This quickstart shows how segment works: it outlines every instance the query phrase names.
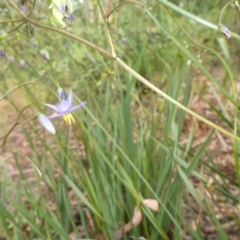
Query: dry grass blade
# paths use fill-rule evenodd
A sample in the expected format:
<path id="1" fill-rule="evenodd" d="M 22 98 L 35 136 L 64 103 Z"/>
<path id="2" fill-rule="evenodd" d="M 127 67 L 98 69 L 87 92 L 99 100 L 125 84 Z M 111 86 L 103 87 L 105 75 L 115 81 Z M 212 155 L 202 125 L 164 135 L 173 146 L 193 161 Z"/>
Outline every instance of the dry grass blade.
<path id="1" fill-rule="evenodd" d="M 115 232 L 114 237 L 117 239 L 119 239 L 123 237 L 125 233 L 129 232 L 132 228 L 138 226 L 142 219 L 142 214 L 140 209 L 138 208 L 140 207 L 135 207 L 134 209 L 134 213 L 131 221 L 123 226 L 123 227 L 120 228 Z"/>
<path id="2" fill-rule="evenodd" d="M 144 206 L 149 208 L 154 211 L 158 212 L 159 210 L 159 205 L 157 201 L 158 200 L 150 199 L 144 199 L 142 202 Z"/>

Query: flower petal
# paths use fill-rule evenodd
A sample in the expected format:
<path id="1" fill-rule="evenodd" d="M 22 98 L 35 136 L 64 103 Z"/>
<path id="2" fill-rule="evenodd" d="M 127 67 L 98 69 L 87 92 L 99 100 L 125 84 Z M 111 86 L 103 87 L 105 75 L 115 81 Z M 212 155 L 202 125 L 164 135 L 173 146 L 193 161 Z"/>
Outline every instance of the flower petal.
<path id="1" fill-rule="evenodd" d="M 70 15 L 66 15 L 68 21 L 71 22 L 73 21 L 73 14 L 68 14 Z"/>
<path id="2" fill-rule="evenodd" d="M 50 116 L 47 116 L 47 118 L 51 119 L 60 117 L 64 115 L 66 113 L 60 113 L 58 114 L 54 114 Z"/>
<path id="3" fill-rule="evenodd" d="M 72 0 L 66 0 L 66 3 L 67 9 L 69 13 L 73 13 L 73 4 Z"/>
<path id="4" fill-rule="evenodd" d="M 87 102 L 85 102 L 87 101 L 83 102 L 80 104 L 74 107 L 69 110 L 69 113 L 77 110 L 78 109 L 83 107 L 87 105 Z"/>
<path id="5" fill-rule="evenodd" d="M 48 118 L 48 117 L 43 114 L 39 114 L 38 119 L 40 123 L 46 130 L 52 134 L 55 134 L 56 132 L 56 131 L 52 123 Z"/>
<path id="6" fill-rule="evenodd" d="M 65 13 L 67 4 L 66 0 L 51 0 L 53 5 L 57 6 L 58 10 L 62 13 Z"/>
<path id="7" fill-rule="evenodd" d="M 54 105 L 50 104 L 43 104 L 46 106 L 53 109 L 54 110 L 58 112 L 59 112 L 58 108 Z"/>
<path id="8" fill-rule="evenodd" d="M 52 15 L 55 21 L 58 25 L 60 25 L 64 28 L 66 25 L 64 21 L 63 22 L 64 14 L 65 13 L 60 12 L 56 6 L 54 5 L 53 4 L 52 11 Z"/>
<path id="9" fill-rule="evenodd" d="M 59 97 L 60 95 L 61 100 L 67 100 L 67 95 L 65 91 L 61 88 L 59 88 L 58 91 Z"/>
<path id="10" fill-rule="evenodd" d="M 72 108 L 73 104 L 73 93 L 71 89 L 68 96 L 68 100 L 67 100 L 69 105 L 69 109 Z"/>
<path id="11" fill-rule="evenodd" d="M 67 113 L 69 111 L 70 107 L 69 103 L 67 102 L 69 101 L 64 100 L 60 102 L 57 106 L 58 112 L 61 113 Z"/>

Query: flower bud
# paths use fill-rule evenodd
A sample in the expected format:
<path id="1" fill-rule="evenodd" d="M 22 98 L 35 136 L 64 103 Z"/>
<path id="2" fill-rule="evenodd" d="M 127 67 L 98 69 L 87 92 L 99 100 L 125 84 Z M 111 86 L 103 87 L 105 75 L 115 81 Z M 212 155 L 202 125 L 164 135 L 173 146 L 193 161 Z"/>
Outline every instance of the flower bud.
<path id="1" fill-rule="evenodd" d="M 31 41 L 32 46 L 37 49 L 39 48 L 39 45 L 36 39 L 34 38 L 32 38 Z"/>
<path id="2" fill-rule="evenodd" d="M 38 119 L 40 123 L 46 130 L 52 134 L 55 134 L 56 132 L 56 131 L 52 123 L 49 119 L 48 117 L 41 113 L 38 115 Z"/>
<path id="3" fill-rule="evenodd" d="M 50 57 L 48 51 L 45 49 L 41 49 L 40 52 L 41 56 L 45 61 L 49 61 Z"/>
<path id="4" fill-rule="evenodd" d="M 28 67 L 27 63 L 24 61 L 26 60 L 20 59 L 19 63 L 20 67 L 20 68 L 25 69 L 29 68 Z"/>
<path id="5" fill-rule="evenodd" d="M 218 27 L 219 31 L 228 39 L 232 38 L 231 37 L 231 33 L 229 29 L 225 26 L 221 24 L 219 24 Z"/>
<path id="6" fill-rule="evenodd" d="M 59 88 L 58 91 L 59 96 L 61 99 L 62 100 L 67 100 L 67 95 L 65 91 L 61 88 Z"/>
<path id="7" fill-rule="evenodd" d="M 0 49 L 0 59 L 3 58 L 7 57 L 6 56 L 6 54 L 4 50 L 2 49 Z"/>
<path id="8" fill-rule="evenodd" d="M 14 56 L 9 56 L 8 59 L 9 63 L 12 64 L 16 61 L 15 60 Z"/>

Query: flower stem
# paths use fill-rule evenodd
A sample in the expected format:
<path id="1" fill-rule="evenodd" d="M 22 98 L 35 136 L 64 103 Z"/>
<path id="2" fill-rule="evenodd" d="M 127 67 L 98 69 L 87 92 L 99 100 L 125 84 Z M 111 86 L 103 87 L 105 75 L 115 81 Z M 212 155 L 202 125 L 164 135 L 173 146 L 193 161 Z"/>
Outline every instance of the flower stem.
<path id="1" fill-rule="evenodd" d="M 9 2 L 12 6 L 22 17 L 24 19 L 33 25 L 37 27 L 41 28 L 55 32 L 56 32 L 71 38 L 83 43 L 91 47 L 109 57 L 112 57 L 112 54 L 109 52 L 94 44 L 82 38 L 68 32 L 64 30 L 53 27 L 47 25 L 41 24 L 35 21 L 27 16 L 23 13 L 21 11 L 14 2 L 13 0 L 8 0 Z"/>
<path id="2" fill-rule="evenodd" d="M 91 47 L 109 57 L 115 59 L 120 66 L 124 69 L 130 73 L 145 85 L 158 94 L 173 104 L 174 104 L 179 108 L 183 110 L 211 127 L 228 136 L 240 142 L 240 138 L 203 117 L 197 114 L 191 110 L 181 104 L 156 87 L 152 84 L 146 79 L 136 72 L 119 58 L 116 54 L 109 31 L 107 19 L 105 18 L 103 10 L 101 5 L 100 0 L 98 0 L 98 4 L 103 18 L 111 48 L 112 53 L 109 52 L 86 40 L 68 32 L 64 30 L 59 29 L 46 25 L 40 24 L 36 22 L 32 19 L 28 17 L 23 14 L 12 0 L 8 0 L 15 10 L 27 21 L 33 25 L 37 27 L 53 31 L 64 35 L 83 43 Z M 157 0 L 161 3 L 188 17 L 189 18 L 193 19 L 198 22 L 213 29 L 218 30 L 217 26 L 186 11 L 167 1 Z M 240 39 L 240 37 L 236 34 L 232 34 L 233 37 Z"/>

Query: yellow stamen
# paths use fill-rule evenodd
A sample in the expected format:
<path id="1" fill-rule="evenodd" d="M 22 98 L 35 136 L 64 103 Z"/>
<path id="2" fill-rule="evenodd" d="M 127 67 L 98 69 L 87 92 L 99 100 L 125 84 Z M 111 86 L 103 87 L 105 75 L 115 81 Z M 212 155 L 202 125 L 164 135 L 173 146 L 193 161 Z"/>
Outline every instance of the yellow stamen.
<path id="1" fill-rule="evenodd" d="M 76 126 L 77 124 L 76 125 L 76 120 L 74 118 L 71 113 L 66 113 L 68 114 L 63 115 L 63 119 L 65 123 L 67 128 L 70 129 L 72 129 L 72 126 Z"/>

